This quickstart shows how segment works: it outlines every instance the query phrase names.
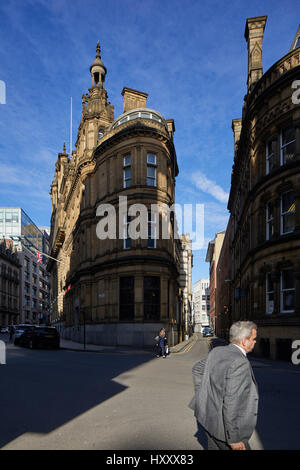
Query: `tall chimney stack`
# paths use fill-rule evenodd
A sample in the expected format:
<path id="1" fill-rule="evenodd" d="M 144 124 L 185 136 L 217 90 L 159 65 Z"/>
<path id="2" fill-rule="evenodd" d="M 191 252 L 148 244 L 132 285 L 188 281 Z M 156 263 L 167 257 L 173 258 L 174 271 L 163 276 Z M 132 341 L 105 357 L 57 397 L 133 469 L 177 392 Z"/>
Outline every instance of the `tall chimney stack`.
<path id="1" fill-rule="evenodd" d="M 264 32 L 267 16 L 261 16 L 259 17 L 248 18 L 246 22 L 245 33 L 245 37 L 248 47 L 248 77 L 247 82 L 248 92 L 251 92 L 252 86 L 261 78 L 263 74 L 262 59 L 262 44 Z"/>

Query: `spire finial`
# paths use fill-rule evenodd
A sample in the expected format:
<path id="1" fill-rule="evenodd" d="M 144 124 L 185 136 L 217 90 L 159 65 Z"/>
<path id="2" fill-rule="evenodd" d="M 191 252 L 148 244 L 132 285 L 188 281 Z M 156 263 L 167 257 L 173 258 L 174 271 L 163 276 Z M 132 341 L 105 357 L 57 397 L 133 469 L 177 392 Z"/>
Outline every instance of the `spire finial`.
<path id="1" fill-rule="evenodd" d="M 66 152 L 66 148 L 65 143 L 64 141 L 63 150 L 64 155 Z"/>
<path id="2" fill-rule="evenodd" d="M 97 57 L 101 58 L 100 53 L 101 52 L 99 40 L 98 40 L 96 48 L 96 57 Z"/>

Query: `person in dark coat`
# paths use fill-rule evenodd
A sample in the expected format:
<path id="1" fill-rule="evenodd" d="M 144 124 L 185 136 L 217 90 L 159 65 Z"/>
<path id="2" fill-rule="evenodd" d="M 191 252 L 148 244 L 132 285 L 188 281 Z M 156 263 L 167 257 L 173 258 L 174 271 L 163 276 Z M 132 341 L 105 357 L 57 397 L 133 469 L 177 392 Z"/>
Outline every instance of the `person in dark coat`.
<path id="1" fill-rule="evenodd" d="M 158 345 L 157 357 L 163 356 L 161 357 L 166 358 L 167 354 L 167 349 L 166 349 L 168 345 L 165 329 L 166 328 L 161 328 L 159 333 L 157 347 Z"/>

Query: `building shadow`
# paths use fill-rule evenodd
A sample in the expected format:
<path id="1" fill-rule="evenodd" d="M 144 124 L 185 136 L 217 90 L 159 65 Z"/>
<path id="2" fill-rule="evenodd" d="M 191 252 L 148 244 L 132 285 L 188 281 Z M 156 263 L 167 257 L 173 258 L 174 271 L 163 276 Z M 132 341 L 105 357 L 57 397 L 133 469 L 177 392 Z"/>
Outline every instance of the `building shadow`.
<path id="1" fill-rule="evenodd" d="M 127 387 L 115 382 L 114 378 L 151 360 L 154 356 L 146 352 L 136 353 L 85 353 L 66 351 L 29 350 L 11 345 L 7 350 L 7 364 L 0 367 L 1 424 L 0 429 L 0 448 L 14 440 L 25 433 L 36 433 L 47 434 L 107 400 L 123 392 Z"/>
<path id="2" fill-rule="evenodd" d="M 203 450 L 207 450 L 208 448 L 208 440 L 207 435 L 204 429 L 198 421 L 197 422 L 197 430 L 195 434 L 195 436 L 200 445 L 203 449 Z"/>

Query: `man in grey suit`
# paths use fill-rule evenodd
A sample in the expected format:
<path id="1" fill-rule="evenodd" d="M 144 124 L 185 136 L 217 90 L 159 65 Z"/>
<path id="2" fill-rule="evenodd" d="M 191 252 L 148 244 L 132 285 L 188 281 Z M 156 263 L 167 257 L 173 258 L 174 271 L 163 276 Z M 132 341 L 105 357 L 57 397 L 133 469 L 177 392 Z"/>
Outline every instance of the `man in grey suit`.
<path id="1" fill-rule="evenodd" d="M 207 357 L 194 365 L 193 370 L 193 377 L 195 389 L 195 395 L 190 405 L 198 422 L 205 430 L 208 440 L 208 450 L 245 450 L 251 449 L 248 442 L 256 426 L 258 405 L 258 389 L 250 362 L 247 358 L 247 354 L 253 350 L 256 341 L 257 327 L 252 321 L 241 321 L 233 324 L 229 330 L 230 345 L 216 347 L 210 351 Z"/>

